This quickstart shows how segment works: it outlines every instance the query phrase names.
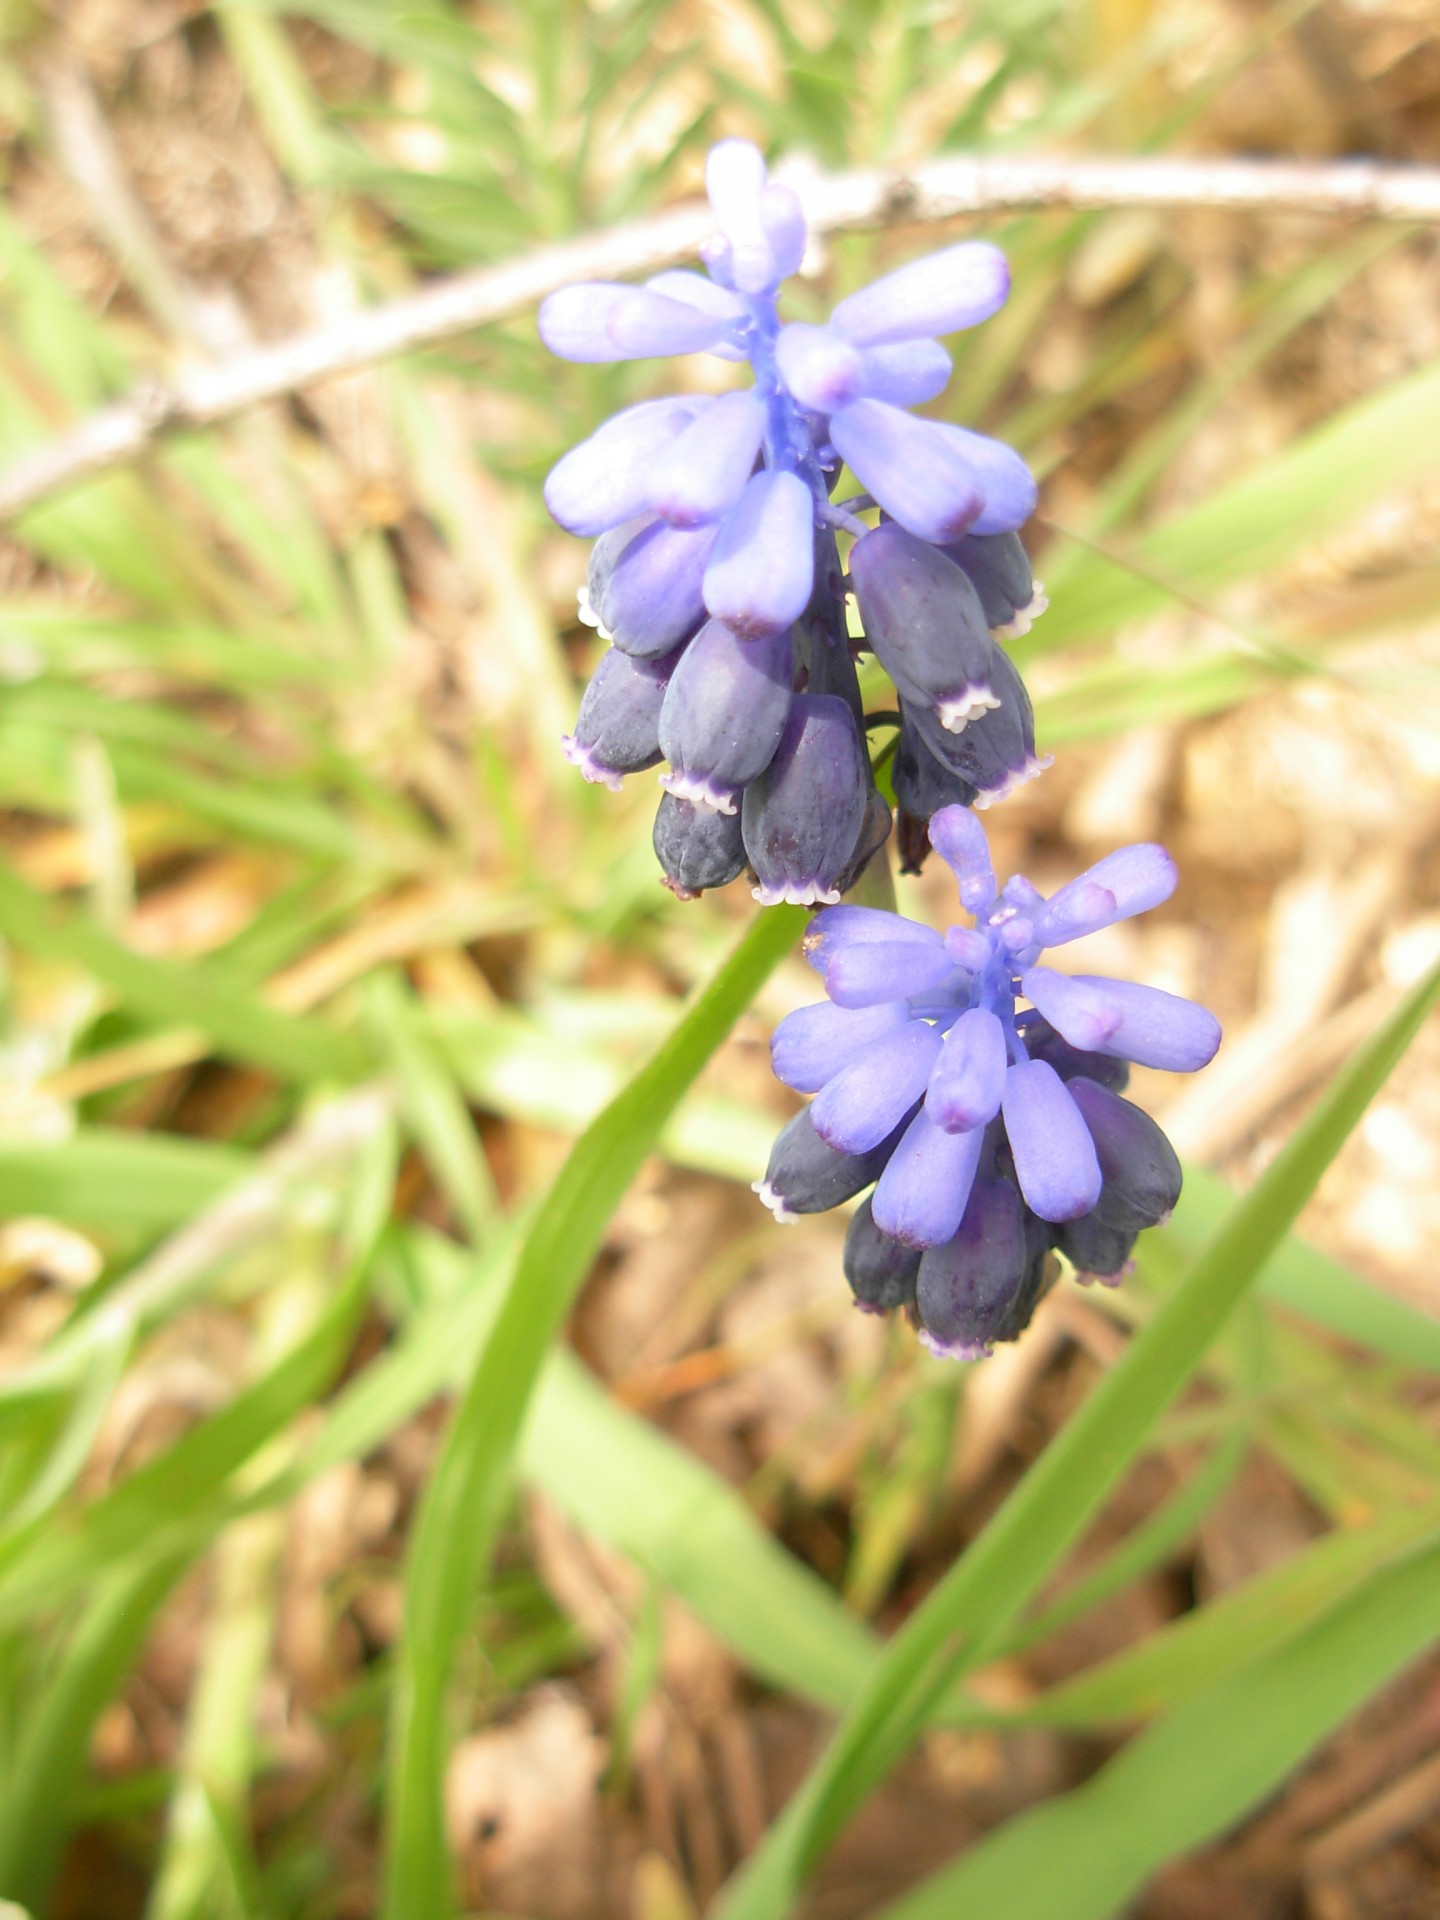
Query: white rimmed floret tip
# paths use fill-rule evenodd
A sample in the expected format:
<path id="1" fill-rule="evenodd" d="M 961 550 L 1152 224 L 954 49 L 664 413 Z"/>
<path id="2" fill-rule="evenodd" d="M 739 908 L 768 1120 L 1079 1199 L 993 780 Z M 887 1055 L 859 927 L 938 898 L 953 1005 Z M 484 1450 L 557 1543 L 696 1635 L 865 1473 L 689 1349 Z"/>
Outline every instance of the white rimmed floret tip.
<path id="1" fill-rule="evenodd" d="M 974 809 L 981 812 L 1001 802 L 1017 789 L 1047 770 L 1053 763 L 1053 755 L 1041 756 L 1030 755 L 1023 766 L 1009 775 L 1000 786 L 978 793 L 973 803 Z"/>
<path id="2" fill-rule="evenodd" d="M 672 769 L 659 774 L 659 785 L 675 797 L 707 811 L 728 815 L 736 814 L 737 790 L 716 787 L 702 776 L 691 775 Z"/>
<path id="3" fill-rule="evenodd" d="M 988 685 L 967 685 L 957 693 L 936 703 L 935 712 L 942 726 L 950 733 L 961 734 L 969 724 L 985 712 L 998 711 L 1002 703 Z"/>
<path id="4" fill-rule="evenodd" d="M 591 748 L 583 744 L 573 735 L 566 734 L 561 737 L 562 752 L 569 763 L 577 768 L 588 783 L 603 785 L 614 792 L 622 791 L 623 781 L 621 774 L 597 761 Z"/>
<path id="5" fill-rule="evenodd" d="M 751 1183 L 751 1189 L 772 1214 L 777 1222 L 783 1225 L 796 1224 L 802 1216 L 789 1208 L 783 1196 L 779 1194 L 767 1178 Z"/>

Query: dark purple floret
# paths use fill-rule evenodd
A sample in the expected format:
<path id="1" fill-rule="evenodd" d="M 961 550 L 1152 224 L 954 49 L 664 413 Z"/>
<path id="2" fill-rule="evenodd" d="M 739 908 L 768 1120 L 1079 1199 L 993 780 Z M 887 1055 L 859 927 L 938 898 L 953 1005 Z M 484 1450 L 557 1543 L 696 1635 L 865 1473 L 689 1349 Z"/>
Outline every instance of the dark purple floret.
<path id="1" fill-rule="evenodd" d="M 1180 1161 L 1164 1132 L 1152 1118 L 1135 1105 L 1088 1078 L 1076 1077 L 1069 1082 L 1069 1090 L 1093 1139 L 1104 1182 L 1096 1210 L 1105 1222 L 1122 1230 L 1139 1230 L 1159 1224 L 1168 1218 L 1179 1199 L 1183 1177 Z"/>
<path id="2" fill-rule="evenodd" d="M 816 1133 L 807 1107 L 789 1121 L 772 1148 L 764 1179 L 752 1188 L 780 1220 L 825 1211 L 844 1203 L 875 1181 L 895 1147 L 909 1115 L 887 1137 L 863 1153 L 850 1154 L 828 1146 Z"/>
<path id="3" fill-rule="evenodd" d="M 663 882 L 679 900 L 688 900 L 733 881 L 745 870 L 746 860 L 739 814 L 724 814 L 696 805 L 664 792 L 657 811 L 652 838 L 656 856 L 662 868 Z"/>
<path id="4" fill-rule="evenodd" d="M 638 659 L 612 646 L 601 660 L 584 694 L 574 733 L 563 740 L 565 755 L 591 781 L 619 789 L 622 776 L 654 766 L 661 758 L 658 729 L 666 693 L 683 648 L 656 659 Z"/>
<path id="5" fill-rule="evenodd" d="M 1027 1220 L 1027 1210 L 1017 1188 L 1007 1179 L 993 1173 L 975 1181 L 959 1230 L 951 1240 L 926 1252 L 918 1270 L 916 1301 L 924 1343 L 940 1356 L 971 1360 L 986 1356 L 997 1341 L 1013 1340 L 1028 1325 L 1043 1288 L 1046 1240 Z"/>
<path id="6" fill-rule="evenodd" d="M 721 621 L 712 619 L 686 648 L 670 682 L 659 718 L 659 746 L 670 767 L 661 784 L 681 798 L 728 813 L 735 812 L 741 791 L 767 768 L 780 742 L 791 704 L 792 644 L 788 631 L 743 641 Z"/>
<path id="7" fill-rule="evenodd" d="M 921 1253 L 904 1247 L 875 1227 L 868 1198 L 862 1202 L 852 1218 L 845 1242 L 843 1258 L 844 1271 L 858 1306 L 866 1312 L 883 1313 L 914 1306 Z"/>
<path id="8" fill-rule="evenodd" d="M 970 533 L 943 550 L 967 574 L 979 598 L 989 628 L 1014 638 L 1027 631 L 1033 618 L 1045 609 L 1045 598 L 1033 577 L 1030 562 L 1017 532 L 987 535 Z"/>
<path id="9" fill-rule="evenodd" d="M 1020 676 L 1003 650 L 994 647 L 989 683 L 997 704 L 976 714 L 959 734 L 949 732 L 926 706 L 902 700 L 902 711 L 912 723 L 917 739 L 946 770 L 977 788 L 976 807 L 983 809 L 1006 797 L 1015 787 L 1036 776 L 1050 762 L 1036 758 L 1032 705 Z"/>
<path id="10" fill-rule="evenodd" d="M 1097 1209 L 1058 1228 L 1054 1243 L 1081 1275 L 1111 1283 L 1118 1283 L 1128 1269 L 1139 1228 L 1122 1229 L 1106 1223 Z"/>
<path id="11" fill-rule="evenodd" d="M 990 637 L 980 599 L 966 574 L 944 552 L 887 522 L 856 541 L 848 564 L 867 642 L 906 700 L 930 709 L 945 731 L 957 734 L 1001 699 L 992 686 L 996 648 Z"/>
<path id="12" fill-rule="evenodd" d="M 839 883 L 852 858 L 865 820 L 871 782 L 868 764 L 858 729 L 847 703 L 833 694 L 802 694 L 794 696 L 781 740 L 767 769 L 746 788 L 742 812 L 744 844 L 757 881 L 754 896 L 767 906 L 785 900 L 804 905 L 839 902 Z"/>

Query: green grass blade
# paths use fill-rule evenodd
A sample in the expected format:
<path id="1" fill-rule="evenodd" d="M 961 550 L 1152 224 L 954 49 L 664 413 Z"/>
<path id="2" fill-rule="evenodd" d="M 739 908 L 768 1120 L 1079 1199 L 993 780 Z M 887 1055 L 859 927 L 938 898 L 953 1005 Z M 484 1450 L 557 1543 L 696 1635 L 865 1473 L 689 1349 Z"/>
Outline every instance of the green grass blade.
<path id="1" fill-rule="evenodd" d="M 238 1180 L 255 1170 L 254 1156 L 243 1150 L 195 1138 L 91 1128 L 55 1143 L 0 1142 L 0 1212 L 7 1216 L 41 1215 L 71 1224 L 103 1228 L 109 1233 L 163 1231 L 200 1213 Z"/>
<path id="2" fill-rule="evenodd" d="M 1318 1742 L 1433 1642 L 1440 1581 L 1440 1549 L 1434 1547 L 1387 1568 L 1281 1650 L 1236 1672 L 1151 1727 L 1082 1787 L 1013 1820 L 916 1892 L 885 1910 L 881 1920 L 952 1920 L 956 1915 L 983 1914 L 987 1920 L 1102 1920 L 1121 1911 L 1158 1866 L 1222 1833 L 1276 1788 Z"/>
<path id="3" fill-rule="evenodd" d="M 0 867 L 0 934 L 31 951 L 84 966 L 130 1006 L 151 1017 L 172 1023 L 177 1015 L 205 1031 L 220 1052 L 277 1073 L 284 1079 L 353 1079 L 367 1071 L 369 1050 L 355 1036 L 337 1031 L 316 1020 L 285 1014 L 231 985 L 201 964 L 158 960 L 136 952 L 98 926 Z"/>
<path id="4" fill-rule="evenodd" d="M 406 1575 L 406 1612 L 396 1680 L 387 1785 L 388 1847 L 384 1912 L 389 1920 L 439 1920 L 453 1909 L 450 1860 L 444 1825 L 443 1776 L 448 1744 L 447 1706 L 453 1663 L 510 1482 L 512 1456 L 540 1364 L 589 1268 L 610 1216 L 678 1101 L 798 935 L 804 916 L 798 909 L 774 908 L 759 916 L 659 1050 L 577 1141 L 527 1239 L 483 1355 L 457 1411 L 416 1523 Z"/>
<path id="5" fill-rule="evenodd" d="M 1285 1235 L 1321 1176 L 1440 996 L 1439 965 L 1429 972 L 1342 1071 L 1254 1188 L 1238 1201 L 1188 1274 L 950 1572 L 887 1647 L 820 1760 L 722 1903 L 723 1920 L 781 1920 L 806 1872 L 849 1816 L 910 1743 L 937 1691 L 984 1655 L 1088 1524 L 1143 1444 L 1154 1423 L 1200 1363 L 1210 1343 Z"/>

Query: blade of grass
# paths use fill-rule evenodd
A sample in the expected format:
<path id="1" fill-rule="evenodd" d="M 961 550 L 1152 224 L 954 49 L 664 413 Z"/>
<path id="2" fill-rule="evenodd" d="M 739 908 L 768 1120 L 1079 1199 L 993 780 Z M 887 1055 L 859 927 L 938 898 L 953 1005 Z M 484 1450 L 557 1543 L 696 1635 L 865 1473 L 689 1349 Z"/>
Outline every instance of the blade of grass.
<path id="1" fill-rule="evenodd" d="M 388 1920 L 437 1920 L 454 1909 L 450 1859 L 444 1824 L 443 1781 L 448 1744 L 447 1707 L 454 1661 L 510 1483 L 512 1453 L 543 1358 L 588 1271 L 612 1213 L 680 1098 L 798 935 L 804 916 L 799 910 L 776 908 L 759 916 L 656 1054 L 603 1111 L 575 1145 L 526 1241 L 484 1352 L 459 1406 L 416 1522 L 407 1566 L 405 1619 L 398 1661 L 387 1777 L 388 1849 L 383 1910 Z"/>
<path id="2" fill-rule="evenodd" d="M 720 1905 L 724 1920 L 781 1920 L 804 1876 L 848 1817 L 907 1748 L 936 1693 L 986 1653 L 1097 1511 L 1143 1444 L 1153 1424 L 1203 1360 L 1205 1351 L 1276 1248 L 1334 1156 L 1440 996 L 1440 966 L 1434 967 L 1339 1073 L 1306 1120 L 1205 1246 L 1182 1285 L 1168 1297 L 1117 1364 L 1027 1473 L 1015 1492 L 886 1648 L 824 1754 Z"/>
<path id="3" fill-rule="evenodd" d="M 951 1920 L 958 1914 L 984 1914 L 987 1920 L 1101 1920 L 1120 1912 L 1160 1865 L 1222 1833 L 1273 1791 L 1319 1741 L 1433 1642 L 1440 1581 L 1440 1550 L 1433 1547 L 1378 1571 L 1370 1581 L 1277 1652 L 1232 1674 L 1148 1729 L 1085 1785 L 1014 1819 L 912 1895 L 885 1909 L 879 1920 Z"/>

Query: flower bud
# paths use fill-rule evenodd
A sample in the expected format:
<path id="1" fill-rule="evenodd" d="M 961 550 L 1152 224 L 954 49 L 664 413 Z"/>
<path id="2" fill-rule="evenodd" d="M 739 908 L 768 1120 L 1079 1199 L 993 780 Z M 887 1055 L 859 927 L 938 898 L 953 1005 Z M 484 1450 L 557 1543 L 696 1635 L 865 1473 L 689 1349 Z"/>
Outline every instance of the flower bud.
<path id="1" fill-rule="evenodd" d="M 863 351 L 864 393 L 868 397 L 906 408 L 922 404 L 944 391 L 953 367 L 950 355 L 937 341 L 925 339 L 868 348 Z"/>
<path id="2" fill-rule="evenodd" d="M 960 538 L 982 513 L 985 503 L 972 463 L 945 436 L 937 422 L 920 419 L 880 400 L 862 398 L 838 411 L 830 421 L 831 441 L 865 488 L 895 521 L 920 539 L 942 544 Z"/>
<path id="3" fill-rule="evenodd" d="M 655 458 L 649 481 L 648 502 L 669 524 L 684 528 L 698 527 L 726 515 L 739 499 L 754 468 L 765 432 L 765 408 L 754 392 L 730 392 L 715 400 Z"/>
<path id="4" fill-rule="evenodd" d="M 1171 1071 L 1193 1072 L 1208 1063 L 1219 1046 L 1220 1026 L 1211 1013 L 1187 999 L 1136 983 L 1086 975 L 1066 976 L 1037 965 L 1021 975 L 1022 991 L 1065 1039 L 1087 1050 L 1113 1054 L 1135 1063 Z"/>
<path id="5" fill-rule="evenodd" d="M 648 510 L 654 465 L 668 447 L 712 402 L 705 398 L 688 396 L 643 402 L 614 416 L 556 463 L 545 483 L 544 495 L 549 511 L 560 526 L 581 537 L 594 537 Z"/>
<path id="6" fill-rule="evenodd" d="M 864 822 L 870 782 L 868 763 L 850 707 L 836 695 L 794 695 L 785 727 L 771 763 L 745 790 L 742 815 L 745 848 L 758 882 L 753 893 L 761 903 L 832 904 L 840 900 L 838 883 L 853 853 Z"/>
<path id="7" fill-rule="evenodd" d="M 602 283 L 566 287 L 547 297 L 539 310 L 538 327 L 541 339 L 553 353 L 572 362 L 597 363 L 682 354 L 710 349 L 723 340 L 730 323 L 720 316 L 677 301 L 651 289 Z"/>
<path id="8" fill-rule="evenodd" d="M 1183 1177 L 1180 1161 L 1163 1130 L 1148 1114 L 1091 1079 L 1077 1076 L 1067 1086 L 1093 1139 L 1104 1182 L 1096 1210 L 1104 1223 L 1125 1231 L 1138 1231 L 1164 1222 L 1180 1197 Z"/>
<path id="9" fill-rule="evenodd" d="M 868 347 L 950 333 L 979 324 L 997 312 L 1008 296 L 1010 279 L 1007 261 L 997 248 L 984 242 L 965 241 L 900 268 L 841 301 L 832 314 L 831 325 L 856 345 Z"/>
<path id="10" fill-rule="evenodd" d="M 703 589 L 707 609 L 744 638 L 755 638 L 790 627 L 807 608 L 814 585 L 813 504 L 809 490 L 797 474 L 771 469 L 753 475 L 723 525 L 704 576 Z"/>
<path id="11" fill-rule="evenodd" d="M 1005 1130 L 1020 1189 L 1029 1207 L 1042 1219 L 1059 1223 L 1090 1211 L 1099 1199 L 1102 1177 L 1093 1142 L 1080 1112 L 1066 1086 L 1047 1062 L 1036 1059 L 1009 1067 L 1005 1075 L 1002 1108 Z"/>
<path id="12" fill-rule="evenodd" d="M 1044 609 L 1035 605 L 1037 591 L 1028 557 L 1017 533 L 981 534 L 971 533 L 945 548 L 947 555 L 967 573 L 979 596 L 990 630 L 1003 630 L 1013 637 L 1028 631 L 1031 617 Z M 1023 627 L 1015 624 L 1023 618 Z"/>
<path id="13" fill-rule="evenodd" d="M 783 327 L 776 341 L 776 364 L 787 389 L 801 405 L 826 416 L 860 398 L 866 392 L 865 363 L 861 352 L 827 327 L 799 323 Z"/>
<path id="14" fill-rule="evenodd" d="M 662 869 L 663 883 L 681 900 L 691 900 L 707 890 L 724 886 L 739 876 L 746 864 L 738 813 L 725 814 L 691 804 L 669 792 L 664 792 L 657 811 L 652 838 L 655 853 Z"/>

